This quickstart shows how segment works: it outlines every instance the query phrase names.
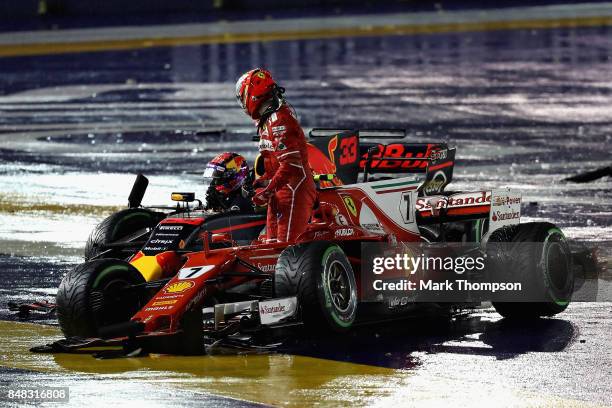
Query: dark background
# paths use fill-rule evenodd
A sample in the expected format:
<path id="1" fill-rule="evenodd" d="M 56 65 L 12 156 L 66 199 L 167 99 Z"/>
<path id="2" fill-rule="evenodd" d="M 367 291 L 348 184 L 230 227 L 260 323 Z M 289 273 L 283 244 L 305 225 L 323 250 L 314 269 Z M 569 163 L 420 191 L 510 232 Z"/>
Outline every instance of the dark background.
<path id="1" fill-rule="evenodd" d="M 123 24 L 129 23 L 136 24 L 195 22 L 215 20 L 234 20 L 296 16 L 296 17 L 351 14 L 363 14 L 416 11 L 436 11 L 468 9 L 496 9 L 510 7 L 581 3 L 575 0 L 514 0 L 485 1 L 465 0 L 460 1 L 444 0 L 380 0 L 374 1 L 344 0 L 160 0 L 4 0 L 0 2 L 0 30 L 5 31 L 57 27 L 57 28 Z M 604 2 L 602 0 L 593 0 L 588 3 Z"/>

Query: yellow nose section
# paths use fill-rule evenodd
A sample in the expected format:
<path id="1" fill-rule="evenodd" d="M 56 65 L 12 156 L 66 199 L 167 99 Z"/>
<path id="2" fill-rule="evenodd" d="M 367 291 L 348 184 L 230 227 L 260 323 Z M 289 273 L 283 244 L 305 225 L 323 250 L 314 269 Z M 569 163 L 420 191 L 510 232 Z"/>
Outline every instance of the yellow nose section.
<path id="1" fill-rule="evenodd" d="M 155 280 L 161 279 L 162 275 L 162 269 L 161 265 L 157 262 L 156 256 L 142 256 L 130 262 L 142 275 L 147 282 Z"/>

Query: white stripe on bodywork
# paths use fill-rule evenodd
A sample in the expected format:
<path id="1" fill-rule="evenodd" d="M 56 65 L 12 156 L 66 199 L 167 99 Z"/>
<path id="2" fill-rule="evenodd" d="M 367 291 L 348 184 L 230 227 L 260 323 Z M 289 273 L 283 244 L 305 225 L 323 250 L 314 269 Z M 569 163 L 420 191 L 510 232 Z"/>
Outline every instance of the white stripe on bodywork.
<path id="1" fill-rule="evenodd" d="M 292 163 L 290 163 L 290 165 L 301 169 L 303 173 L 303 177 L 302 178 L 297 184 L 295 188 L 295 189 L 288 183 L 287 185 L 292 192 L 291 207 L 290 213 L 289 216 L 288 227 L 285 239 L 286 243 L 290 234 L 292 217 L 294 206 L 295 193 L 300 186 L 304 181 L 306 178 L 306 173 L 304 170 L 303 166 Z"/>

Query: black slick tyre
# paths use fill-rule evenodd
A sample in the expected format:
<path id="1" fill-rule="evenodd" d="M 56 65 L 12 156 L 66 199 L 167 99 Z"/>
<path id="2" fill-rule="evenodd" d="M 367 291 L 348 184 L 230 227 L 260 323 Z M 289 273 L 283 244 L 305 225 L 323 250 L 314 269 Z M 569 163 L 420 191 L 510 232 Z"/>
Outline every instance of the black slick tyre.
<path id="1" fill-rule="evenodd" d="M 57 312 L 60 327 L 66 337 L 95 337 L 99 335 L 98 328 L 126 322 L 142 307 L 146 300 L 137 292 L 124 290 L 128 286 L 140 284 L 146 282 L 139 271 L 127 262 L 116 259 L 103 259 L 86 262 L 78 266 L 65 275 L 61 282 L 56 296 Z"/>
<path id="2" fill-rule="evenodd" d="M 356 283 L 353 270 L 344 251 L 336 244 L 324 241 L 317 241 L 288 247 L 281 254 L 277 262 L 275 273 L 275 297 L 297 296 L 303 322 L 311 332 L 345 332 L 349 330 L 355 321 L 358 301 Z"/>
<path id="3" fill-rule="evenodd" d="M 530 292 L 530 297 L 536 297 L 538 301 L 512 302 L 493 302 L 496 311 L 504 317 L 512 319 L 527 319 L 555 315 L 565 310 L 570 302 L 574 288 L 574 274 L 572 266 L 571 253 L 567 240 L 559 228 L 550 223 L 542 222 L 533 222 L 503 228 L 492 233 L 487 245 L 487 263 L 490 273 L 499 274 L 504 281 L 511 281 L 518 282 Z"/>

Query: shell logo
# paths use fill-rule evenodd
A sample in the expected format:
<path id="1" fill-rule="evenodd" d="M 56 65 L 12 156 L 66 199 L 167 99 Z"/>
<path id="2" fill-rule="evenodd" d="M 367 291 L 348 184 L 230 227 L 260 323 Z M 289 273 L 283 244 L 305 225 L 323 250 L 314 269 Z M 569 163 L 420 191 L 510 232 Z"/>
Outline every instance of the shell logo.
<path id="1" fill-rule="evenodd" d="M 166 293 L 181 293 L 186 291 L 190 289 L 195 285 L 194 282 L 190 281 L 179 281 L 181 282 L 176 282 L 170 285 L 164 289 L 165 294 Z"/>

